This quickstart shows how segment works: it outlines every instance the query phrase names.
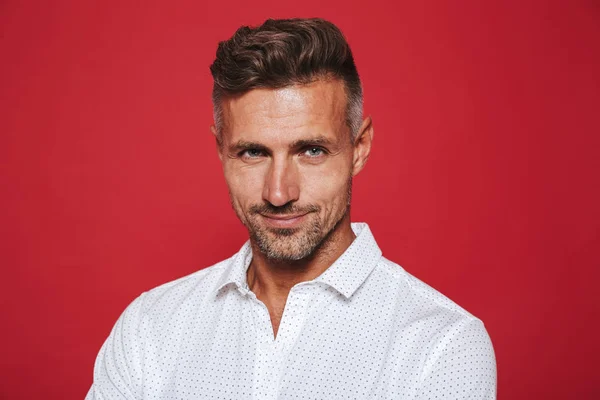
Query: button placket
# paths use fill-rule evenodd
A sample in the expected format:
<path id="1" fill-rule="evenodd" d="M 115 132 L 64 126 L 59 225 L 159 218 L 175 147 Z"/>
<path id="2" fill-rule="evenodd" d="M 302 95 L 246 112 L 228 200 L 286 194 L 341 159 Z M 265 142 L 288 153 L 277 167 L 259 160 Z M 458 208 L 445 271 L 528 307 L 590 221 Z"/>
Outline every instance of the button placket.
<path id="1" fill-rule="evenodd" d="M 303 283 L 292 288 L 290 292 L 280 327 L 280 333 L 278 334 L 277 341 L 279 346 L 278 352 L 282 365 L 280 369 L 279 381 L 281 382 L 285 368 L 289 361 L 289 356 L 296 344 L 303 328 L 308 314 L 309 305 L 312 297 L 315 293 L 315 286 L 309 283 Z"/>
<path id="2" fill-rule="evenodd" d="M 251 292 L 252 307 L 254 312 L 256 324 L 256 344 L 253 387 L 253 398 L 258 399 L 276 399 L 277 395 L 277 382 L 279 366 L 276 355 L 272 327 L 268 310 L 264 304 Z"/>

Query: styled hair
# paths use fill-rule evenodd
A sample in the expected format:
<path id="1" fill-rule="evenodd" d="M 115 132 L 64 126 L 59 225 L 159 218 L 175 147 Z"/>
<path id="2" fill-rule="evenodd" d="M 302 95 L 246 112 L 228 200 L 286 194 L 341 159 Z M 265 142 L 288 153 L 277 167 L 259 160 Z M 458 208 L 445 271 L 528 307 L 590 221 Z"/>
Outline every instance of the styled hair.
<path id="1" fill-rule="evenodd" d="M 319 18 L 297 19 L 269 19 L 257 27 L 241 26 L 230 39 L 219 43 L 216 53 L 216 58 L 210 68 L 214 81 L 212 95 L 214 118 L 217 134 L 221 133 L 223 118 L 221 101 L 229 96 L 236 96 L 258 88 L 276 89 L 296 85 L 306 84 L 322 79 L 339 79 L 343 81 L 347 98 L 346 121 L 353 138 L 358 134 L 362 121 L 363 96 L 361 83 L 350 48 L 341 31 L 332 23 Z"/>

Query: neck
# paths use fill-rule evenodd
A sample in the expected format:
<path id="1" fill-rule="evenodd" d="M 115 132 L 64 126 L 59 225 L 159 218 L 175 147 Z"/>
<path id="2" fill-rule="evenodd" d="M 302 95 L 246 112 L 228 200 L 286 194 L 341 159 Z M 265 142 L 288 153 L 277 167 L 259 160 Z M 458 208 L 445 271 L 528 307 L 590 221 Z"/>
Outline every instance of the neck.
<path id="1" fill-rule="evenodd" d="M 350 218 L 348 213 L 320 247 L 309 257 L 296 261 L 280 261 L 268 259 L 261 253 L 256 245 L 252 242 L 253 258 L 247 272 L 247 280 L 249 288 L 254 292 L 259 299 L 263 300 L 278 298 L 286 299 L 291 288 L 298 283 L 313 280 L 323 273 L 350 246 L 355 237 L 350 224 Z"/>

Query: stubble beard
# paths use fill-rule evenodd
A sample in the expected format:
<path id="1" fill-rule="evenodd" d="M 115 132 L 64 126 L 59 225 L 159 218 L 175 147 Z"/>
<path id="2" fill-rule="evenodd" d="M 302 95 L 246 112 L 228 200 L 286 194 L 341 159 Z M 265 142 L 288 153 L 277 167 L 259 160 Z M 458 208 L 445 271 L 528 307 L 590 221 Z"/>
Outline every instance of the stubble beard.
<path id="1" fill-rule="evenodd" d="M 266 228 L 257 223 L 251 223 L 248 229 L 252 240 L 267 259 L 279 262 L 289 262 L 301 260 L 310 256 L 323 241 L 322 234 L 323 230 L 321 222 L 316 218 L 312 218 L 312 220 L 306 227 L 278 229 Z"/>
<path id="2" fill-rule="evenodd" d="M 251 206 L 249 210 L 249 218 L 245 221 L 240 217 L 240 213 L 236 210 L 236 212 L 248 230 L 251 240 L 267 259 L 277 262 L 294 262 L 307 259 L 313 256 L 331 240 L 334 233 L 344 219 L 350 212 L 350 205 L 352 186 L 352 179 L 350 178 L 347 185 L 346 198 L 344 206 L 326 227 L 319 217 L 321 207 L 313 205 L 298 207 L 291 203 L 279 207 L 275 207 L 268 203 Z M 261 222 L 261 213 L 273 215 L 290 214 L 300 214 L 307 213 L 306 217 L 311 219 L 305 224 L 296 228 L 273 228 L 265 227 Z"/>

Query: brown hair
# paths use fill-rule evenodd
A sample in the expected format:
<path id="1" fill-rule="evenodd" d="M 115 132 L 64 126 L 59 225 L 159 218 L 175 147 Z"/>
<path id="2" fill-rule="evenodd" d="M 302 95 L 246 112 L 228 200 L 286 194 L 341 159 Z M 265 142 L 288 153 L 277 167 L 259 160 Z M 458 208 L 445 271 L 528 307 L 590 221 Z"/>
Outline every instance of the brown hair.
<path id="1" fill-rule="evenodd" d="M 350 48 L 341 31 L 332 23 L 322 19 L 311 18 L 309 19 L 269 19 L 259 26 L 252 28 L 244 25 L 238 29 L 230 39 L 219 43 L 215 60 L 210 68 L 214 81 L 212 96 L 215 122 L 218 134 L 221 130 L 222 118 L 221 100 L 226 97 L 241 94 L 257 88 L 270 88 L 275 89 L 300 84 L 304 84 L 326 78 L 341 79 L 345 85 L 347 101 L 346 120 L 354 138 L 358 131 L 362 121 L 362 87 Z"/>

